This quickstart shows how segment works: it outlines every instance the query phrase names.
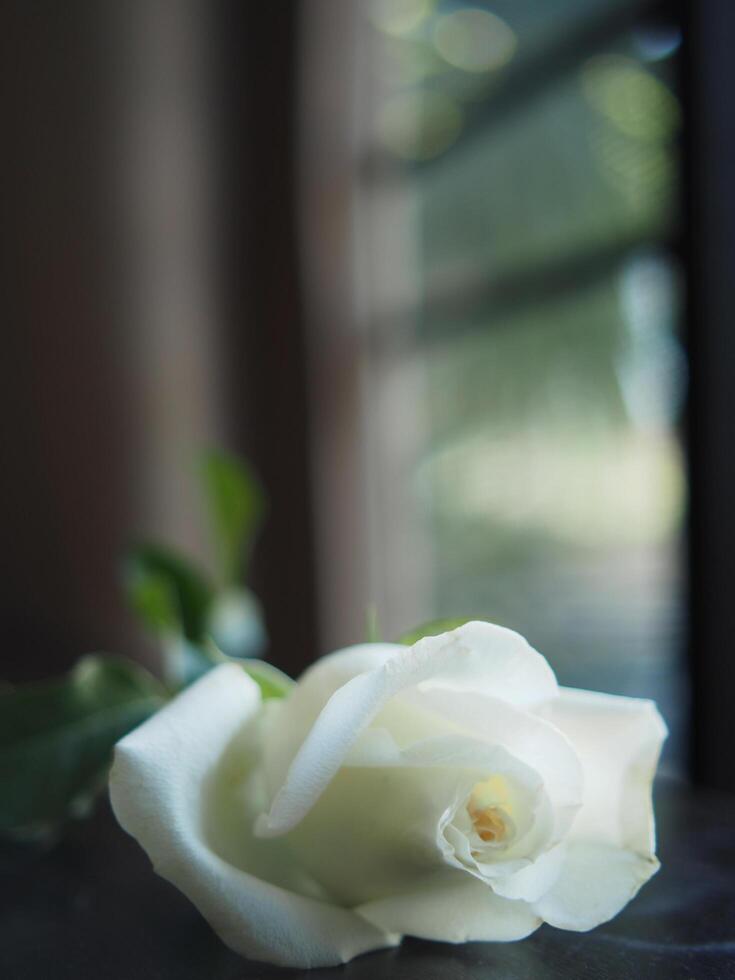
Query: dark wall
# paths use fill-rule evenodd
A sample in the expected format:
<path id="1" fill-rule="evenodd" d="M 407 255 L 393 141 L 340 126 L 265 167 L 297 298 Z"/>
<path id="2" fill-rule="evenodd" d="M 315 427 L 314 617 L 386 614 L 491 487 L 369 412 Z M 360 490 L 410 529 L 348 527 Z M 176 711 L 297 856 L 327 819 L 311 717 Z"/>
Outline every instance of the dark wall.
<path id="1" fill-rule="evenodd" d="M 120 547 L 129 511 L 125 492 L 129 434 L 126 419 L 125 381 L 119 370 L 119 337 L 113 276 L 115 229 L 105 177 L 110 171 L 113 89 L 108 59 L 113 50 L 101 8 L 93 3 L 17 3 L 3 3 L 0 24 L 0 64 L 3 110 L 2 194 L 3 198 L 2 355 L 0 362 L 3 479 L 0 488 L 1 566 L 0 593 L 3 633 L 2 673 L 17 676 L 35 675 L 66 664 L 83 649 L 107 645 L 125 628 L 111 560 Z"/>
<path id="2" fill-rule="evenodd" d="M 238 443 L 248 448 L 261 474 L 270 496 L 270 517 L 260 544 L 255 571 L 255 587 L 270 609 L 269 630 L 279 663 L 295 671 L 317 656 L 313 523 L 309 451 L 308 372 L 299 261 L 296 115 L 298 111 L 300 3 L 239 4 L 230 0 L 220 5 L 223 52 L 221 63 L 222 104 L 227 116 L 224 187 L 232 207 L 228 241 L 232 244 L 223 260 L 229 304 L 229 385 L 232 417 L 238 421 Z"/>
<path id="3" fill-rule="evenodd" d="M 3 102 L 2 192 L 3 196 L 2 351 L 0 374 L 3 479 L 0 488 L 0 617 L 4 639 L 0 675 L 19 680 L 59 671 L 90 649 L 110 649 L 146 657 L 145 643 L 128 616 L 119 588 L 119 556 L 138 532 L 166 531 L 146 516 L 146 487 L 164 479 L 163 509 L 190 474 L 182 461 L 176 473 L 165 453 L 157 453 L 139 357 L 150 326 L 137 317 L 129 270 L 145 253 L 131 237 L 122 192 L 133 137 L 147 139 L 127 113 L 136 84 L 144 120 L 146 89 L 137 77 L 138 45 L 167 45 L 165 19 L 193 12 L 207 22 L 205 92 L 186 92 L 193 104 L 206 98 L 212 210 L 216 231 L 211 244 L 219 347 L 206 383 L 224 406 L 224 423 L 211 437 L 251 456 L 271 497 L 270 519 L 255 556 L 254 585 L 265 603 L 275 662 L 296 670 L 315 655 L 315 614 L 306 410 L 306 371 L 297 265 L 294 121 L 299 3 L 260 4 L 159 0 L 164 26 L 157 40 L 129 24 L 154 9 L 143 3 L 10 0 L 0 10 L 0 84 Z M 174 392 L 191 416 L 185 389 Z M 166 370 L 166 348 L 158 353 Z"/>

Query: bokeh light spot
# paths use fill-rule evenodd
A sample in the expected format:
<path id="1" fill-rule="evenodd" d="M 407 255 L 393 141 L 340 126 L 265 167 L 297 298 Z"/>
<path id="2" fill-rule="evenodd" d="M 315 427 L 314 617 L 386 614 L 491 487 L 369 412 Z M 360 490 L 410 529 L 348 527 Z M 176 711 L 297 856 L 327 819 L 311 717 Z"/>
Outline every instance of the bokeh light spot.
<path id="1" fill-rule="evenodd" d="M 400 37 L 411 33 L 419 27 L 431 12 L 434 6 L 434 0 L 373 0 L 369 7 L 369 16 L 374 26 L 385 33 L 393 36 Z"/>
<path id="2" fill-rule="evenodd" d="M 627 136 L 644 141 L 657 141 L 671 137 L 678 129 L 681 114 L 679 104 L 676 98 L 663 82 L 631 60 L 620 56 L 599 56 L 588 60 L 583 67 L 581 77 L 583 91 L 590 104 Z"/>
<path id="3" fill-rule="evenodd" d="M 377 123 L 378 133 L 383 143 L 395 154 L 404 159 L 417 161 L 430 159 L 439 155 L 455 141 L 462 127 L 463 113 L 457 102 L 443 93 L 429 90 L 412 90 L 395 96 L 387 101 L 379 114 Z"/>
<path id="4" fill-rule="evenodd" d="M 485 10 L 465 8 L 444 16 L 438 21 L 434 33 L 434 42 L 438 51 L 447 63 L 463 71 L 480 73 L 499 69 L 511 60 L 517 45 L 516 36 L 507 23 L 497 16 Z"/>

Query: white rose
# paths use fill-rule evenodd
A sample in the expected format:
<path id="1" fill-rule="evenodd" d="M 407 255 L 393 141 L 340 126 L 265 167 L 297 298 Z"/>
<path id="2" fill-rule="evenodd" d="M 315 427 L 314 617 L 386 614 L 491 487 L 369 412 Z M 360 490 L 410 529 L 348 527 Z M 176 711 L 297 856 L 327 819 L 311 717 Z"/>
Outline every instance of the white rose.
<path id="1" fill-rule="evenodd" d="M 293 966 L 320 966 L 340 963 L 368 950 L 398 944 L 403 934 L 451 942 L 521 939 L 545 922 L 564 929 L 587 930 L 617 914 L 656 870 L 651 784 L 666 729 L 653 702 L 560 688 L 547 662 L 515 632 L 477 621 L 408 648 L 390 644 L 364 644 L 330 655 L 310 667 L 286 699 L 262 703 L 257 685 L 235 664 L 218 667 L 118 744 L 111 779 L 112 804 L 119 821 L 145 848 L 158 872 L 189 896 L 227 944 L 245 956 Z"/>

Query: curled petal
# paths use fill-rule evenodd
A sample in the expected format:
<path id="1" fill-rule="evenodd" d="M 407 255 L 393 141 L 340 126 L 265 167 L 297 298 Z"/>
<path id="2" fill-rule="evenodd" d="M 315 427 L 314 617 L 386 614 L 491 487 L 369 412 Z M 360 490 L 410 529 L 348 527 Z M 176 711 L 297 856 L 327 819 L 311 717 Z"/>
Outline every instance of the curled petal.
<path id="1" fill-rule="evenodd" d="M 212 830 L 212 816 L 203 804 L 220 789 L 210 781 L 227 759 L 227 751 L 260 710 L 259 687 L 235 664 L 219 666 L 118 744 L 110 780 L 112 806 L 120 823 L 145 848 L 157 872 L 177 886 L 197 906 L 226 944 L 242 955 L 283 965 L 302 967 L 336 965 L 366 951 L 395 944 L 400 937 L 387 934 L 354 913 L 265 880 L 249 872 L 250 863 L 259 870 L 272 864 L 274 877 L 289 884 L 290 869 L 278 867 L 278 853 L 262 841 L 247 847 L 247 826 L 243 819 L 243 840 L 236 845 L 237 865 L 223 856 L 231 847 L 226 829 Z"/>
<path id="2" fill-rule="evenodd" d="M 555 697 L 558 689 L 553 673 L 545 660 L 516 633 L 487 623 L 470 623 L 438 637 L 426 637 L 410 648 L 401 648 L 394 654 L 382 644 L 381 659 L 386 658 L 379 666 L 355 676 L 331 695 L 293 759 L 283 784 L 275 795 L 270 812 L 258 822 L 258 832 L 262 837 L 280 836 L 295 827 L 311 808 L 334 776 L 359 735 L 396 694 L 413 686 L 428 690 L 440 687 L 447 691 L 472 691 L 494 696 L 511 704 L 534 706 Z M 329 658 L 335 670 L 343 658 L 356 656 L 354 652 L 346 651 Z M 289 710 L 290 699 L 282 705 L 284 721 Z"/>
<path id="3" fill-rule="evenodd" d="M 323 708 L 334 692 L 358 675 L 378 668 L 397 655 L 405 652 L 406 647 L 398 644 L 367 643 L 354 646 L 320 658 L 304 672 L 287 698 L 273 701 L 267 705 L 268 715 L 263 759 L 264 772 L 272 795 L 283 785 L 293 759 Z"/>
<path id="4" fill-rule="evenodd" d="M 509 629 L 482 621 L 473 621 L 441 636 L 423 638 L 413 648 L 416 658 L 436 658 L 434 668 L 422 685 L 425 689 L 432 688 L 477 693 L 495 697 L 513 705 L 525 707 L 541 704 L 557 696 L 558 687 L 554 673 L 545 658 L 530 646 L 523 636 Z"/>

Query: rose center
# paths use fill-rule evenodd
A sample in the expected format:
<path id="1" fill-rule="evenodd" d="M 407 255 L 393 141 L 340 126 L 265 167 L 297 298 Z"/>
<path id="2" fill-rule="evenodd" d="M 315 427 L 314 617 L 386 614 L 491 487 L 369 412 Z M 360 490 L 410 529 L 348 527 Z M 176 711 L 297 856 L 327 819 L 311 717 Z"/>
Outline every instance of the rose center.
<path id="1" fill-rule="evenodd" d="M 476 833 L 483 842 L 499 842 L 503 840 L 507 832 L 506 824 L 498 808 L 494 806 L 477 807 L 471 799 L 466 807 Z"/>

